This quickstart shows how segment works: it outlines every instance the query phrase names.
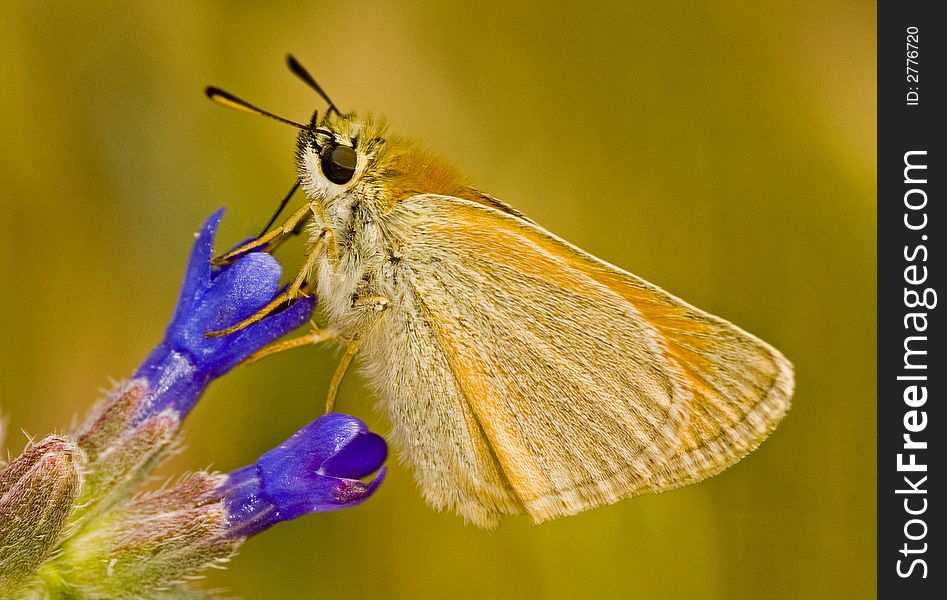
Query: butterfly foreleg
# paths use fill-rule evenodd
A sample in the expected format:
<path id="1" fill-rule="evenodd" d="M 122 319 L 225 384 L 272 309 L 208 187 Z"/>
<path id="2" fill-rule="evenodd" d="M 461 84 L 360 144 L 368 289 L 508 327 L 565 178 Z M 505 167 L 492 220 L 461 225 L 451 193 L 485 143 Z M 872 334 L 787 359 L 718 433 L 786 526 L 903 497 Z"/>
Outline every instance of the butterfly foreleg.
<path id="1" fill-rule="evenodd" d="M 271 252 L 277 248 L 280 244 L 291 236 L 298 233 L 301 227 L 315 212 L 308 203 L 295 212 L 278 227 L 257 238 L 235 248 L 223 255 L 212 260 L 212 265 L 219 266 L 229 264 L 245 254 L 256 251 L 264 251 Z"/>
<path id="2" fill-rule="evenodd" d="M 206 337 L 221 337 L 241 330 L 259 321 L 285 305 L 289 305 L 301 297 L 307 297 L 309 292 L 316 286 L 310 279 L 310 274 L 314 273 L 321 254 L 324 249 L 327 253 L 330 265 L 334 267 L 338 262 L 338 247 L 333 231 L 327 227 L 316 233 L 314 245 L 307 256 L 307 260 L 290 285 L 280 294 L 259 310 L 239 323 L 221 330 L 206 333 Z M 305 209 L 312 210 L 310 205 Z"/>

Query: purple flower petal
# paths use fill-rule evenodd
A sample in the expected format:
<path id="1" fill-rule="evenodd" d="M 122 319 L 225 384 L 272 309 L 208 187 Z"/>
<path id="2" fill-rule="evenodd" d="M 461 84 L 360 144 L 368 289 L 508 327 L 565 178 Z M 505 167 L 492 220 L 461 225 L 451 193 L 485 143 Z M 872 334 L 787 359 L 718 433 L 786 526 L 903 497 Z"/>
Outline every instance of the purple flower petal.
<path id="1" fill-rule="evenodd" d="M 387 455 L 387 444 L 381 436 L 373 433 L 367 433 L 359 435 L 333 455 L 324 461 L 320 469 L 321 474 L 333 477 L 359 479 L 376 471 Z"/>
<path id="2" fill-rule="evenodd" d="M 230 536 L 246 536 L 255 534 L 279 522 L 294 519 L 310 513 L 355 506 L 371 496 L 383 480 L 386 472 L 382 466 L 387 456 L 387 446 L 381 437 L 369 431 L 360 420 L 347 415 L 331 413 L 313 421 L 280 445 L 263 455 L 257 463 L 231 473 L 221 491 L 228 510 L 228 527 Z M 358 479 L 380 469 L 375 478 L 367 483 Z"/>
<path id="3" fill-rule="evenodd" d="M 282 268 L 272 256 L 262 253 L 249 253 L 230 265 L 215 269 L 211 268 L 214 235 L 223 213 L 223 209 L 215 212 L 204 224 L 195 241 L 176 308 L 163 340 L 135 373 L 135 377 L 146 378 L 152 391 L 137 418 L 137 422 L 171 407 L 182 417 L 186 415 L 212 380 L 222 375 L 258 350 L 306 322 L 310 317 L 315 305 L 314 298 L 301 299 L 288 308 L 239 331 L 223 337 L 213 338 L 205 336 L 209 332 L 224 329 L 252 315 L 278 295 Z"/>

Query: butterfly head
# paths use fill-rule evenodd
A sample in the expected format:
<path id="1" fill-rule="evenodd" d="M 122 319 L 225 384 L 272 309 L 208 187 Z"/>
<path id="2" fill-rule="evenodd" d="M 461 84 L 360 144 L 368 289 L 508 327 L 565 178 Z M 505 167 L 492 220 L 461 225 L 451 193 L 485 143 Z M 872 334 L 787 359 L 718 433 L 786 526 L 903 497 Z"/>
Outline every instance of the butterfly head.
<path id="1" fill-rule="evenodd" d="M 331 112 L 317 125 L 315 114 L 309 127 L 300 130 L 296 148 L 297 169 L 300 181 L 309 198 L 322 204 L 331 212 L 339 210 L 348 198 L 358 197 L 362 199 L 382 198 L 387 171 L 385 167 L 388 143 L 385 122 L 370 116 L 362 117 L 352 114 L 339 114 Z"/>
<path id="2" fill-rule="evenodd" d="M 465 197 L 473 191 L 465 180 L 452 165 L 413 140 L 387 134 L 387 122 L 371 116 L 330 112 L 317 125 L 315 115 L 309 126 L 299 132 L 296 151 L 298 175 L 303 187 L 310 199 L 321 203 L 330 214 L 337 214 L 357 203 L 364 209 L 385 213 L 404 198 L 420 194 L 439 194 Z"/>
<path id="3" fill-rule="evenodd" d="M 343 114 L 315 80 L 293 57 L 288 56 L 289 69 L 320 95 L 330 105 L 320 122 L 316 112 L 308 124 L 299 123 L 262 109 L 216 87 L 206 87 L 205 94 L 216 103 L 245 112 L 264 116 L 299 129 L 296 152 L 299 181 L 311 201 L 319 202 L 330 215 L 350 214 L 355 204 L 380 216 L 404 198 L 421 194 L 436 194 L 478 199 L 481 195 L 470 187 L 454 167 L 416 142 L 398 137 L 389 137 L 386 132 L 387 126 L 383 120 L 351 113 Z"/>

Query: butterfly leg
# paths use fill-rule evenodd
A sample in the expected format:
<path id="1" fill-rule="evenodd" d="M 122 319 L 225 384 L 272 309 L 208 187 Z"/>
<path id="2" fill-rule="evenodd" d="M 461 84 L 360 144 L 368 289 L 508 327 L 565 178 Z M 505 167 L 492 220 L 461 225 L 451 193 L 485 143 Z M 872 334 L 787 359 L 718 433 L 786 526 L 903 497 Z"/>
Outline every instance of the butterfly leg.
<path id="1" fill-rule="evenodd" d="M 361 340 L 357 337 L 348 341 L 348 346 L 331 380 L 327 396 L 326 407 L 326 413 L 333 412 L 338 390 L 348 369 L 360 348 Z M 379 313 L 387 309 L 391 303 L 388 298 L 378 295 L 367 295 L 363 296 L 357 295 L 352 302 L 353 308 L 359 308 Z"/>
<path id="2" fill-rule="evenodd" d="M 271 251 L 288 238 L 298 232 L 301 225 L 315 212 L 308 203 L 294 213 L 278 227 L 260 237 L 243 244 L 221 256 L 213 259 L 211 264 L 218 266 L 229 264 L 238 258 L 250 252 L 266 250 Z"/>
<path id="3" fill-rule="evenodd" d="M 337 338 L 339 334 L 337 330 L 330 328 L 317 328 L 313 322 L 314 329 L 309 333 L 286 340 L 274 342 L 262 348 L 250 356 L 240 363 L 242 365 L 249 365 L 270 355 L 303 346 L 310 345 L 314 345 L 326 341 Z"/>
<path id="4" fill-rule="evenodd" d="M 334 373 L 328 389 L 326 404 L 326 413 L 330 413 L 334 411 L 334 407 L 339 388 L 344 377 L 351 363 L 357 354 L 361 344 L 360 339 L 356 338 L 349 341 L 345 352 L 341 360 Z"/>
<path id="5" fill-rule="evenodd" d="M 290 304 L 300 297 L 306 297 L 313 287 L 312 282 L 307 282 L 306 277 L 314 271 L 322 249 L 327 246 L 331 263 L 334 251 L 336 257 L 338 252 L 333 233 L 328 229 L 323 229 L 315 245 L 309 254 L 306 262 L 288 288 L 252 315 L 240 322 L 230 327 L 221 330 L 204 333 L 206 337 L 221 337 L 241 330 L 261 320 L 282 306 Z"/>

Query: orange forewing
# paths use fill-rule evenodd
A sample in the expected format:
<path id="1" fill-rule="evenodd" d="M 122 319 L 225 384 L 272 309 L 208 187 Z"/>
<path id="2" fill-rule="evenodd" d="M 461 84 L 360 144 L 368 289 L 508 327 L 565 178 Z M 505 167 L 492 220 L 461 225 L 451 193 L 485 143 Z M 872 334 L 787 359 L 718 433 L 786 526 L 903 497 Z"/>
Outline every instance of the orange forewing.
<path id="1" fill-rule="evenodd" d="M 431 219 L 423 225 L 429 247 L 447 250 L 455 285 L 480 281 L 496 291 L 495 307 L 456 305 L 469 295 L 460 289 L 446 290 L 451 300 L 423 282 L 417 291 L 432 314 L 442 348 L 461 387 L 512 487 L 536 522 L 638 494 L 672 488 L 720 472 L 759 444 L 788 409 L 792 385 L 791 365 L 772 347 L 725 321 L 701 311 L 637 277 L 593 257 L 522 218 L 458 197 L 427 195 L 410 199 L 426 203 Z M 520 353 L 542 346 L 537 356 L 548 360 L 548 377 L 528 387 L 504 373 L 504 365 L 518 361 Z M 457 314 L 479 315 L 482 321 L 499 314 L 506 321 L 489 335 L 475 318 L 459 324 Z M 628 387 L 625 397 L 608 380 L 626 378 L 633 371 L 633 381 L 651 378 L 639 387 Z M 563 349 L 557 353 L 549 339 L 556 335 Z M 558 437 L 562 448 L 550 447 L 548 437 Z M 534 324 L 546 322 L 549 332 L 536 331 Z M 516 343 L 511 335 L 519 335 L 520 351 L 508 347 Z M 586 371 L 580 370 L 575 355 L 581 355 Z M 626 431 L 617 431 L 614 423 L 625 423 Z M 606 343 L 590 342 L 589 337 L 601 337 Z M 616 450 L 612 445 L 637 446 Z"/>

